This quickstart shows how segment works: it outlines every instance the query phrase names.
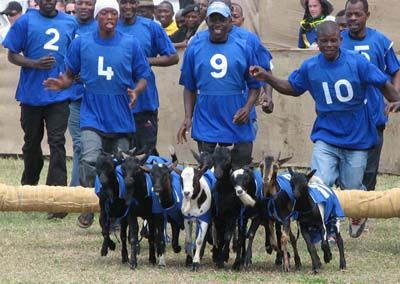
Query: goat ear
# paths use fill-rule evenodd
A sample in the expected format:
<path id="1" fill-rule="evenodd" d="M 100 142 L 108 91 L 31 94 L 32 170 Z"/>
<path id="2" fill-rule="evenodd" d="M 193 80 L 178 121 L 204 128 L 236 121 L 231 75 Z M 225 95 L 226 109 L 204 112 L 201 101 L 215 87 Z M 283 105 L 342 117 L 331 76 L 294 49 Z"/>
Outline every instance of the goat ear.
<path id="1" fill-rule="evenodd" d="M 194 150 L 190 149 L 191 152 L 194 158 L 197 162 L 199 164 L 201 164 L 201 158 L 200 157 Z"/>
<path id="2" fill-rule="evenodd" d="M 123 151 L 121 153 L 123 159 L 126 159 L 130 157 L 130 156 L 132 156 L 127 153 Z"/>
<path id="3" fill-rule="evenodd" d="M 277 162 L 279 166 L 281 166 L 287 162 L 292 159 L 293 156 L 291 156 L 286 158 L 278 160 Z"/>
<path id="4" fill-rule="evenodd" d="M 295 175 L 294 174 L 294 172 L 292 168 L 293 167 L 288 167 L 288 170 L 291 176 Z"/>
<path id="5" fill-rule="evenodd" d="M 133 148 L 128 151 L 129 154 L 133 156 L 134 155 L 136 151 L 136 147 Z"/>
<path id="6" fill-rule="evenodd" d="M 235 144 L 230 145 L 232 146 L 225 147 L 230 151 L 232 151 L 234 149 L 235 145 Z"/>
<path id="7" fill-rule="evenodd" d="M 281 152 L 279 152 L 276 160 L 279 160 L 281 155 Z"/>
<path id="8" fill-rule="evenodd" d="M 314 169 L 312 171 L 308 173 L 306 177 L 307 177 L 307 181 L 309 181 L 315 173 L 315 172 L 318 170 Z"/>
<path id="9" fill-rule="evenodd" d="M 150 171 L 150 169 L 146 166 L 142 166 L 144 165 L 140 166 L 140 170 L 141 169 L 145 172 L 149 173 Z"/>

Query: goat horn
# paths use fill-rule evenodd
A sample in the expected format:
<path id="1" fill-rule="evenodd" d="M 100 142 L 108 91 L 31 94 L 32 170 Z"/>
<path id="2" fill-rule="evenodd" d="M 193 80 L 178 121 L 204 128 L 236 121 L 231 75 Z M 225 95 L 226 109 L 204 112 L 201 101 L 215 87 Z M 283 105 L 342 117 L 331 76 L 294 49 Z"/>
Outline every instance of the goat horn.
<path id="1" fill-rule="evenodd" d="M 179 175 L 183 174 L 182 173 L 182 170 L 179 169 L 175 163 L 174 163 L 172 164 L 171 164 L 170 168 Z"/>

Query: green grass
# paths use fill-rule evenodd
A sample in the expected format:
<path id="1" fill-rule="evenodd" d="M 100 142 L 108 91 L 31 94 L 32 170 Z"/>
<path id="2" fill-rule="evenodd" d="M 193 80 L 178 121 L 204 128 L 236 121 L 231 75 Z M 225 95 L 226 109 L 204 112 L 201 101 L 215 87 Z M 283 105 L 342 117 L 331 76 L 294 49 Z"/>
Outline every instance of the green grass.
<path id="1" fill-rule="evenodd" d="M 398 237 L 400 230 L 398 219 L 378 220 L 369 220 L 369 232 L 364 233 L 359 239 L 351 239 L 346 232 L 348 222 L 342 222 L 342 228 L 348 269 L 344 272 L 338 271 L 338 250 L 334 246 L 332 263 L 323 265 L 320 275 L 310 274 L 311 264 L 310 258 L 305 249 L 304 241 L 300 238 L 299 243 L 303 266 L 301 270 L 284 273 L 274 265 L 274 256 L 268 255 L 263 250 L 262 229 L 257 236 L 253 252 L 253 266 L 240 272 L 233 272 L 229 268 L 232 263 L 233 253 L 226 269 L 217 271 L 212 264 L 209 246 L 206 250 L 201 269 L 198 273 L 194 273 L 184 267 L 185 254 L 174 254 L 169 244 L 167 250 L 167 267 L 163 268 L 155 267 L 148 264 L 147 242 L 143 242 L 138 269 L 132 272 L 127 265 L 122 265 L 120 261 L 120 244 L 117 243 L 117 250 L 104 257 L 99 256 L 102 239 L 98 223 L 87 230 L 82 230 L 75 225 L 78 214 L 71 214 L 62 220 L 46 220 L 46 213 L 0 212 L 0 283 L 180 283 L 326 283 L 400 283 L 400 274 L 398 266 L 400 255 L 400 241 Z M 13 159 L 0 159 L 0 183 L 18 186 L 23 162 Z M 379 176 L 378 189 L 400 188 L 400 178 L 395 176 Z M 45 170 L 40 183 L 44 184 Z M 319 254 L 322 260 L 322 254 L 319 249 Z M 183 244 L 183 231 L 181 244 Z"/>

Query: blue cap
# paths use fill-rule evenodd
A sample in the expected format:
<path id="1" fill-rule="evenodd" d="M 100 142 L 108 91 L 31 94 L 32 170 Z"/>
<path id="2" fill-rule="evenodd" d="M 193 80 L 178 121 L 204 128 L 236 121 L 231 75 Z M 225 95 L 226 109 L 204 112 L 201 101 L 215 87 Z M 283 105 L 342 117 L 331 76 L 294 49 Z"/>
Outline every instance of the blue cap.
<path id="1" fill-rule="evenodd" d="M 231 11 L 229 7 L 224 3 L 219 1 L 215 1 L 208 7 L 206 16 L 209 17 L 211 14 L 216 13 L 220 14 L 226 18 L 231 17 Z"/>

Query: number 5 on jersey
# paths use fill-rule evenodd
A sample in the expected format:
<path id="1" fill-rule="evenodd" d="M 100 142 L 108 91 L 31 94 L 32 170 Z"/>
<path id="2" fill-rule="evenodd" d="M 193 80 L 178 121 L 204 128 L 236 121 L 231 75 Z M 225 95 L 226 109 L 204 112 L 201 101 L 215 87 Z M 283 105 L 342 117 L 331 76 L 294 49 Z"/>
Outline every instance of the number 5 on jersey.
<path id="1" fill-rule="evenodd" d="M 103 56 L 99 56 L 98 59 L 98 75 L 101 76 L 105 76 L 106 78 L 106 80 L 111 80 L 114 74 L 114 73 L 111 66 L 107 66 L 107 67 L 104 71 L 104 58 Z"/>

